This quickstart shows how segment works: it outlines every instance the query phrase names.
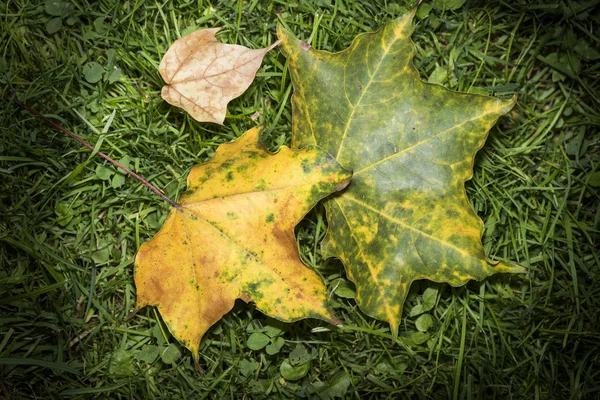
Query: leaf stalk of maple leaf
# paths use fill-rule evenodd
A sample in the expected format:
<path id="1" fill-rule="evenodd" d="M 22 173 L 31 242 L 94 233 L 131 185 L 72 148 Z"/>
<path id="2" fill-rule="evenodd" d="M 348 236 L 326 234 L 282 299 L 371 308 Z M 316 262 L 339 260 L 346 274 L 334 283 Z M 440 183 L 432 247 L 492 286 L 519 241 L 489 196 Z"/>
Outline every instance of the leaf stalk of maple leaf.
<path id="1" fill-rule="evenodd" d="M 137 180 L 147 187 L 153 192 L 172 206 L 179 209 L 179 208 L 183 207 L 168 197 L 152 184 L 130 169 L 110 157 L 99 150 L 97 154 L 118 168 L 119 168 Z M 23 103 L 15 95 L 14 101 L 18 106 L 36 116 L 44 120 L 79 143 L 93 152 L 95 148 L 71 132 L 67 130 L 49 118 L 32 108 Z"/>

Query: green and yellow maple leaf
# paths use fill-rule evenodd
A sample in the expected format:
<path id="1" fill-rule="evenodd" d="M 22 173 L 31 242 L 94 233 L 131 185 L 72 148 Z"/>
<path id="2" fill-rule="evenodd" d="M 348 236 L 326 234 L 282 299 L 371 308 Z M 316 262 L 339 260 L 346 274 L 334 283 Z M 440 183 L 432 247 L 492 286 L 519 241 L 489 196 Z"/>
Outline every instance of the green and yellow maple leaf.
<path id="1" fill-rule="evenodd" d="M 425 279 L 459 286 L 471 279 L 481 279 L 498 272 L 524 272 L 521 266 L 488 261 L 481 243 L 483 224 L 467 201 L 464 182 L 471 178 L 475 153 L 483 146 L 489 130 L 499 117 L 511 109 L 517 98 L 505 100 L 451 91 L 437 85 L 423 83 L 412 63 L 414 49 L 411 41 L 413 12 L 387 24 L 377 32 L 358 35 L 347 50 L 336 53 L 314 50 L 279 27 L 278 35 L 284 39 L 282 48 L 290 60 L 290 73 L 294 87 L 292 147 L 318 145 L 331 154 L 345 167 L 354 171 L 352 182 L 344 192 L 330 197 L 325 203 L 330 228 L 323 244 L 324 257 L 338 257 L 344 263 L 349 277 L 357 285 L 357 301 L 362 310 L 372 317 L 389 322 L 396 338 L 404 301 L 409 287 L 414 280 Z"/>
<path id="2" fill-rule="evenodd" d="M 333 192 L 345 188 L 352 174 L 344 169 L 329 155 L 314 146 L 296 151 L 283 146 L 276 154 L 267 153 L 258 142 L 259 129 L 252 129 L 234 142 L 220 146 L 213 159 L 192 169 L 187 180 L 187 190 L 155 236 L 140 247 L 135 262 L 135 280 L 137 291 L 137 308 L 155 304 L 174 336 L 189 349 L 197 361 L 200 341 L 205 332 L 232 308 L 236 299 L 255 302 L 258 309 L 270 316 L 288 322 L 309 317 L 318 318 L 336 323 L 326 305 L 327 290 L 317 273 L 305 266 L 300 259 L 293 228 L 319 200 Z"/>

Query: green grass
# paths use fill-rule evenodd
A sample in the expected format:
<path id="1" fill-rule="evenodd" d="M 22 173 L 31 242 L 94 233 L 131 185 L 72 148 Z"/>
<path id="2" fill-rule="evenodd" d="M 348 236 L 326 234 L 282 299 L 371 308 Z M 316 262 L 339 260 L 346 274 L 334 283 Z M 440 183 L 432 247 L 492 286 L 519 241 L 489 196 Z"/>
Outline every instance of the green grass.
<path id="1" fill-rule="evenodd" d="M 359 312 L 340 262 L 321 259 L 317 244 L 326 230 L 322 206 L 318 206 L 296 229 L 303 259 L 326 279 L 335 311 L 347 327 L 339 329 L 314 320 L 282 325 L 241 302 L 206 335 L 199 353 L 203 374 L 196 373 L 189 351 L 180 348 L 167 331 L 156 310 L 149 307 L 130 317 L 136 299 L 131 268 L 137 247 L 156 233 L 170 208 L 137 181 L 122 176 L 100 158 L 14 104 L 11 93 L 116 159 L 123 161 L 174 199 L 183 191 L 189 168 L 210 158 L 219 144 L 232 140 L 257 123 L 250 118 L 256 111 L 265 125 L 264 141 L 271 150 L 289 142 L 291 130 L 291 86 L 284 56 L 276 49 L 267 55 L 254 83 L 244 95 L 230 103 L 225 126 L 198 123 L 160 99 L 162 83 L 156 66 L 172 41 L 193 28 L 223 26 L 220 40 L 256 48 L 272 44 L 278 19 L 318 49 L 343 50 L 358 33 L 373 30 L 407 10 L 405 6 L 383 1 L 353 2 L 329 0 L 206 2 L 76 1 L 69 15 L 52 16 L 38 3 L 23 0 L 0 3 L 0 398 L 273 398 L 284 397 L 327 398 L 337 394 L 345 398 L 588 399 L 600 397 L 600 206 L 599 197 L 600 65 L 598 59 L 600 15 L 595 1 L 468 2 L 456 11 L 433 10 L 415 26 L 416 65 L 423 77 L 453 89 L 502 96 L 519 95 L 518 105 L 495 126 L 484 149 L 478 154 L 473 181 L 467 183 L 468 198 L 485 222 L 483 240 L 488 256 L 520 262 L 531 270 L 529 276 L 498 276 L 458 288 L 424 282 L 414 285 L 406 305 L 398 343 L 392 345 L 388 326 Z M 247 339 L 257 331 L 286 341 L 276 355 L 248 348 Z M 87 82 L 83 70 L 90 61 L 121 72 L 117 81 Z M 281 379 L 281 364 L 310 359 L 309 373 L 294 382 Z M 431 316 L 420 319 L 415 306 Z"/>

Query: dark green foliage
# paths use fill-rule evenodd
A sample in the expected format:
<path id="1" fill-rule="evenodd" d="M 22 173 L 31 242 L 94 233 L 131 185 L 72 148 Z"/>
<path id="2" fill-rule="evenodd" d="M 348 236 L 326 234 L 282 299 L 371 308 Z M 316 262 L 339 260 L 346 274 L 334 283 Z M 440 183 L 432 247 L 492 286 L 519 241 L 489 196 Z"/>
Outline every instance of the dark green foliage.
<path id="1" fill-rule="evenodd" d="M 322 207 L 317 207 L 297 229 L 302 257 L 324 277 L 330 290 L 342 290 L 330 296 L 345 327 L 340 330 L 315 320 L 280 325 L 241 303 L 207 334 L 199 352 L 203 375 L 195 372 L 190 353 L 176 346 L 153 308 L 127 318 L 135 300 L 131 263 L 137 247 L 155 234 L 170 208 L 143 186 L 120 173 L 47 124 L 20 110 L 11 102 L 11 92 L 118 160 L 128 157 L 130 167 L 174 198 L 184 190 L 184 177 L 191 167 L 211 157 L 218 145 L 237 137 L 258 122 L 267 125 L 263 137 L 270 149 L 289 142 L 291 130 L 290 82 L 283 56 L 276 50 L 268 53 L 254 83 L 242 97 L 231 102 L 224 127 L 196 122 L 160 99 L 161 82 L 157 67 L 163 53 L 177 37 L 199 27 L 225 26 L 219 39 L 259 49 L 274 41 L 277 18 L 314 47 L 331 51 L 345 49 L 358 33 L 375 29 L 406 11 L 406 7 L 384 0 L 369 2 L 318 1 L 158 2 L 125 1 L 75 2 L 65 10 L 48 12 L 42 3 L 22 1 L 0 3 L 0 342 L 0 398 L 202 398 L 271 398 L 301 396 L 309 398 L 596 398 L 600 392 L 599 323 L 600 276 L 598 183 L 600 106 L 597 59 L 599 15 L 592 1 L 467 2 L 455 11 L 425 7 L 415 30 L 416 66 L 423 78 L 453 89 L 503 97 L 519 93 L 518 105 L 490 132 L 490 138 L 476 159 L 474 179 L 467 184 L 468 197 L 485 224 L 483 243 L 489 256 L 516 261 L 530 268 L 530 276 L 496 277 L 458 289 L 421 282 L 409 292 L 397 344 L 392 344 L 388 326 L 359 312 L 339 262 L 323 262 L 316 242 L 326 233 Z M 246 341 L 255 332 L 267 335 L 272 342 L 286 341 L 278 351 L 250 350 Z M 308 362 L 311 369 L 296 381 L 281 380 L 282 370 L 299 369 Z M 257 122 L 249 117 L 259 111 Z"/>

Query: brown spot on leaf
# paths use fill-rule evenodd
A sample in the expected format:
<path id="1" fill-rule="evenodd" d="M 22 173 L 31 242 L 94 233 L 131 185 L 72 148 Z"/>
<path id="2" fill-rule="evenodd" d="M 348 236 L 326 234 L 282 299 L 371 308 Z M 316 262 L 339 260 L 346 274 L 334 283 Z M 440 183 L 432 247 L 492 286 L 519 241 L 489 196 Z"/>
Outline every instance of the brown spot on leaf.
<path id="1" fill-rule="evenodd" d="M 349 179 L 346 180 L 341 182 L 337 184 L 336 185 L 334 189 L 336 192 L 340 191 L 344 189 L 350 184 L 351 180 Z"/>
<path id="2" fill-rule="evenodd" d="M 150 293 L 152 298 L 159 299 L 163 297 L 164 295 L 164 290 L 160 282 L 156 277 L 152 276 L 146 286 L 146 290 Z"/>

